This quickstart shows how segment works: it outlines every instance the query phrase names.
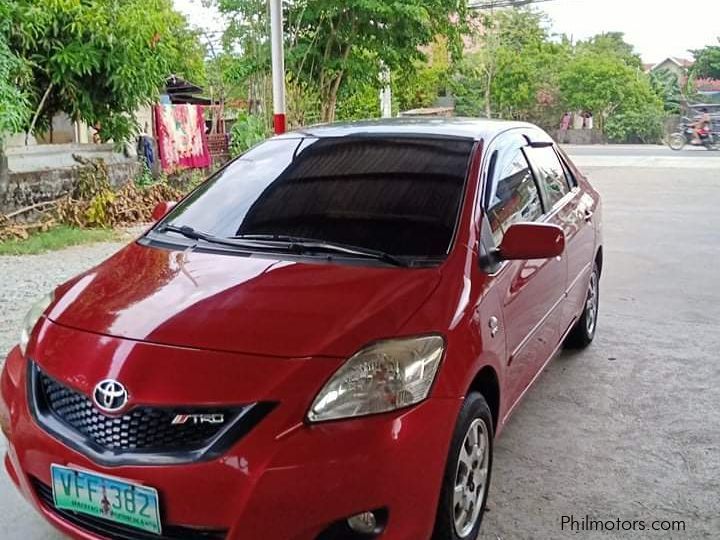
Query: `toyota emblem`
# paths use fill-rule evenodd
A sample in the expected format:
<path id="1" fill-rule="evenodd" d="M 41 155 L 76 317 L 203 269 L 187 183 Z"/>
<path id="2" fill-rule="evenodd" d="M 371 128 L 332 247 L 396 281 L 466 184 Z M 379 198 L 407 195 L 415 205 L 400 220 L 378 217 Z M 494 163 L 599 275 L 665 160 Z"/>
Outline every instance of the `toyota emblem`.
<path id="1" fill-rule="evenodd" d="M 107 379 L 98 383 L 95 387 L 93 394 L 93 400 L 96 406 L 103 411 L 108 412 L 116 412 L 122 409 L 127 405 L 128 399 L 128 393 L 125 387 L 117 381 L 112 379 Z"/>

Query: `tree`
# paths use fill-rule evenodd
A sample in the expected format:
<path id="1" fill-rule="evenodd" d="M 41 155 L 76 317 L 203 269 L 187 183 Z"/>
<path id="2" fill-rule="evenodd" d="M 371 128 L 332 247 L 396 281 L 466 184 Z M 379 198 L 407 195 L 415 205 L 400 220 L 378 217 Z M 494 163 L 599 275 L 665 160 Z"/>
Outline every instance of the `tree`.
<path id="1" fill-rule="evenodd" d="M 332 121 L 335 117 L 338 100 L 342 86 L 356 78 L 365 80 L 370 76 L 378 87 L 380 64 L 384 63 L 391 71 L 402 69 L 412 70 L 413 61 L 424 58 L 421 47 L 430 43 L 437 34 L 446 36 L 452 53 L 458 57 L 462 47 L 461 36 L 467 11 L 466 0 L 407 0 L 403 2 L 388 2 L 384 0 L 350 0 L 340 3 L 333 0 L 297 0 L 285 4 L 287 46 L 286 66 L 295 76 L 317 86 L 321 101 L 321 120 Z M 228 41 L 237 43 L 247 53 L 252 49 L 255 53 L 267 48 L 267 12 L 258 0 L 218 0 L 219 9 L 233 20 L 228 35 Z M 260 62 L 256 61 L 253 67 L 261 69 L 268 64 L 266 52 Z"/>
<path id="2" fill-rule="evenodd" d="M 695 61 L 692 69 L 692 73 L 696 78 L 720 79 L 720 45 L 708 46 L 702 49 L 692 51 Z M 717 39 L 720 43 L 720 38 Z"/>
<path id="3" fill-rule="evenodd" d="M 438 97 L 447 95 L 449 91 L 449 83 L 451 60 L 446 41 L 442 36 L 437 36 L 429 49 L 426 60 L 418 60 L 408 69 L 395 70 L 392 74 L 393 99 L 399 110 L 407 110 L 432 106 L 436 101 Z"/>
<path id="4" fill-rule="evenodd" d="M 9 16 L 10 10 L 10 2 L 0 4 L 0 151 L 2 147 L 2 140 L 5 135 L 19 132 L 26 125 L 31 113 L 29 100 L 20 83 L 27 80 L 28 72 L 27 67 L 23 61 L 13 53 L 9 46 L 8 40 L 11 24 Z"/>
<path id="5" fill-rule="evenodd" d="M 607 119 L 616 113 L 627 113 L 632 110 L 650 112 L 662 111 L 662 103 L 653 91 L 648 77 L 643 73 L 629 66 L 623 59 L 613 55 L 604 55 L 593 52 L 581 52 L 568 62 L 560 76 L 560 88 L 567 107 L 571 110 L 592 112 L 597 120 L 598 128 L 603 131 Z"/>
<path id="6" fill-rule="evenodd" d="M 196 36 L 190 31 L 183 16 L 173 10 L 171 0 L 14 0 L 9 6 L 8 20 L 11 27 L 8 37 L 10 49 L 30 66 L 31 76 L 24 87 L 35 112 L 27 131 L 47 129 L 52 118 L 57 112 L 65 112 L 73 120 L 81 120 L 98 128 L 101 139 L 121 141 L 131 137 L 137 128 L 133 115 L 138 108 L 155 101 L 169 74 L 176 74 L 197 80 L 203 77 L 203 51 Z"/>
<path id="7" fill-rule="evenodd" d="M 576 47 L 578 53 L 588 53 L 597 54 L 605 57 L 610 56 L 615 57 L 621 60 L 630 67 L 639 69 L 642 68 L 642 61 L 640 55 L 635 52 L 634 46 L 626 42 L 624 38 L 624 33 L 620 32 L 609 32 L 599 34 L 584 41 L 580 41 Z"/>
<path id="8" fill-rule="evenodd" d="M 557 74 L 560 66 L 568 54 L 567 47 L 550 41 L 546 28 L 547 20 L 546 15 L 532 9 L 504 10 L 482 16 L 475 31 L 475 52 L 465 55 L 453 79 L 453 90 L 457 98 L 457 106 L 460 114 L 494 116 L 518 119 L 535 119 L 541 109 L 548 112 L 556 100 L 557 88 Z"/>
<path id="9" fill-rule="evenodd" d="M 652 71 L 650 74 L 650 83 L 653 90 L 658 97 L 662 100 L 665 111 L 672 114 L 679 114 L 681 109 L 682 93 L 677 75 L 666 69 Z"/>

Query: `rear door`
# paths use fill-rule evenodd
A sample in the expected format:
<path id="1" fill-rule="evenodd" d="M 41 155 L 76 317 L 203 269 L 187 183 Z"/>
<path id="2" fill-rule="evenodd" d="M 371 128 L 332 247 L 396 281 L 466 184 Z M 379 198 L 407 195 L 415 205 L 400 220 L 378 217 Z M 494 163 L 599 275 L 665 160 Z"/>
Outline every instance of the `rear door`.
<path id="1" fill-rule="evenodd" d="M 567 261 L 568 274 L 567 297 L 561 323 L 561 335 L 572 325 L 581 311 L 585 301 L 593 256 L 594 244 L 594 229 L 591 222 L 594 200 L 591 195 L 583 191 L 569 169 L 564 163 L 555 146 L 548 141 L 545 146 L 527 148 L 526 152 L 539 183 L 548 212 L 546 217 L 547 221 L 563 228 L 566 238 L 566 249 L 564 257 Z"/>
<path id="2" fill-rule="evenodd" d="M 508 414 L 555 349 L 559 339 L 559 326 L 567 276 L 566 262 L 564 258 L 520 261 L 507 261 L 488 269 L 502 301 L 503 319 L 508 355 L 507 362 L 507 382 L 505 390 L 507 394 Z M 541 191 L 525 154 L 528 148 L 528 142 L 521 132 L 513 131 L 499 137 L 489 147 L 489 166 L 483 198 L 482 248 L 490 252 L 499 247 L 505 232 L 512 224 L 522 222 L 543 222 L 546 218 L 547 210 L 544 205 Z"/>

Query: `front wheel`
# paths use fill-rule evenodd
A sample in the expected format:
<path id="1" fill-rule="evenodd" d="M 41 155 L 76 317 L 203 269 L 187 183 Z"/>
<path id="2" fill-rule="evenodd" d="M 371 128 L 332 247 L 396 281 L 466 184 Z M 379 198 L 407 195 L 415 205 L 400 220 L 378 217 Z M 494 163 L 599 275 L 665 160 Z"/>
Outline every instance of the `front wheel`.
<path id="1" fill-rule="evenodd" d="M 596 331 L 599 308 L 600 293 L 599 286 L 600 271 L 596 263 L 594 264 L 592 273 L 590 277 L 586 299 L 583 311 L 580 317 L 571 331 L 568 335 L 565 342 L 565 347 L 578 349 L 588 347 L 593 340 Z"/>
<path id="2" fill-rule="evenodd" d="M 682 150 L 687 143 L 687 140 L 684 134 L 679 132 L 677 132 L 670 135 L 668 142 L 669 147 L 676 151 Z"/>
<path id="3" fill-rule="evenodd" d="M 481 394 L 471 393 L 466 399 L 461 409 L 451 443 L 444 476 L 433 540 L 473 540 L 477 537 L 481 524 L 486 504 L 491 474 L 493 447 L 493 425 L 491 413 L 486 401 Z"/>

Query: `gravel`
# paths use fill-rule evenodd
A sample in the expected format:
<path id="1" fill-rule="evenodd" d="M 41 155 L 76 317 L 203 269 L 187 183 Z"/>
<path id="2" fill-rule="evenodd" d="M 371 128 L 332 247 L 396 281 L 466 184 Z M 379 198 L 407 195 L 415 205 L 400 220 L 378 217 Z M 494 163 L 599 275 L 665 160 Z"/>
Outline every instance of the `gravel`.
<path id="1" fill-rule="evenodd" d="M 125 242 L 111 242 L 72 247 L 58 252 L 51 252 L 37 255 L 15 256 L 0 256 L 0 342 L 0 363 L 4 361 L 6 354 L 17 343 L 21 322 L 27 311 L 38 298 L 66 280 L 97 264 L 122 247 Z"/>

